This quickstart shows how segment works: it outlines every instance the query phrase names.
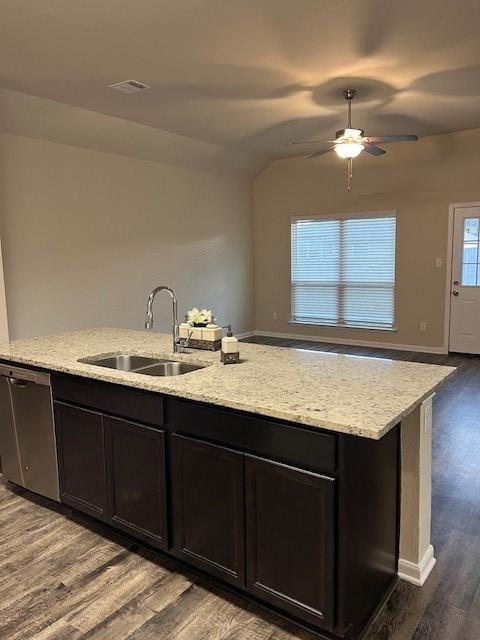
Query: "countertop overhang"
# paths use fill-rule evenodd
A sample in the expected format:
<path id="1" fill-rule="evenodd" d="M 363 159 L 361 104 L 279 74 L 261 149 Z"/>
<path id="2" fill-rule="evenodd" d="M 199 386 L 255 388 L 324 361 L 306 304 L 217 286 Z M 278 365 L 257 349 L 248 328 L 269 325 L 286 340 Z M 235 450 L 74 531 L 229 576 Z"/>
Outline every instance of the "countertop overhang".
<path id="1" fill-rule="evenodd" d="M 215 405 L 329 430 L 378 440 L 435 391 L 437 387 L 456 371 L 453 367 L 407 362 L 386 359 L 240 343 L 241 363 L 228 365 L 221 364 L 219 352 L 190 350 L 186 353 L 172 355 L 171 350 L 171 336 L 154 332 L 109 328 L 99 328 L 36 338 L 0 343 L 0 360 L 36 367 Z M 206 365 L 204 369 L 174 377 L 156 377 L 110 369 L 78 362 L 79 359 L 115 353 L 155 356 Z"/>

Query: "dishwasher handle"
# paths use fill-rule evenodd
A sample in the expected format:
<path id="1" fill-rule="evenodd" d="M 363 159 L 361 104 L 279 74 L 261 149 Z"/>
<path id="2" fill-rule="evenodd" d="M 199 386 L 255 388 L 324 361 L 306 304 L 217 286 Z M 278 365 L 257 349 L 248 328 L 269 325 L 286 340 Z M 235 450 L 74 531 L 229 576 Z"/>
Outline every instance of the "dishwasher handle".
<path id="1" fill-rule="evenodd" d="M 12 386 L 24 388 L 26 387 L 28 382 L 45 386 L 50 386 L 50 374 L 45 372 L 31 369 L 27 369 L 0 363 L 0 377 L 5 377 Z"/>
<path id="2" fill-rule="evenodd" d="M 7 377 L 9 384 L 18 388 L 25 388 L 29 385 L 27 381 L 11 377 Z"/>

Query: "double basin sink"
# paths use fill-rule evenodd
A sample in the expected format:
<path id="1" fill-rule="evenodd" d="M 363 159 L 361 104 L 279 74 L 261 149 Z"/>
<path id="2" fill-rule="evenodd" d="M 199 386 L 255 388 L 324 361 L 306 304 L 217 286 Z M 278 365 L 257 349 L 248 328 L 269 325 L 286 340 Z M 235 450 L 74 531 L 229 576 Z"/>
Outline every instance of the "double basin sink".
<path id="1" fill-rule="evenodd" d="M 107 357 L 103 356 L 95 356 L 78 360 L 79 362 L 107 368 L 136 373 L 153 376 L 174 376 L 186 374 L 204 368 L 204 366 L 177 361 L 150 357 L 124 354 L 115 354 Z"/>

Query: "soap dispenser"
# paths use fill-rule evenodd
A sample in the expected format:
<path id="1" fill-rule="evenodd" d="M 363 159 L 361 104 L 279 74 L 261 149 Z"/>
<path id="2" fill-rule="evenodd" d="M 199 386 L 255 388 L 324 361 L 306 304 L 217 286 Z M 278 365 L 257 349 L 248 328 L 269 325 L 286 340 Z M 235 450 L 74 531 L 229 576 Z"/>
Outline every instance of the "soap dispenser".
<path id="1" fill-rule="evenodd" d="M 221 339 L 221 362 L 224 364 L 230 364 L 239 362 L 239 347 L 237 338 L 232 335 L 231 325 L 227 325 L 227 335 Z"/>
<path id="2" fill-rule="evenodd" d="M 188 318 L 186 314 L 185 317 L 184 322 L 182 322 L 179 326 L 178 331 L 179 329 L 179 338 L 188 340 L 191 336 L 192 331 L 191 330 L 190 324 L 188 322 Z"/>

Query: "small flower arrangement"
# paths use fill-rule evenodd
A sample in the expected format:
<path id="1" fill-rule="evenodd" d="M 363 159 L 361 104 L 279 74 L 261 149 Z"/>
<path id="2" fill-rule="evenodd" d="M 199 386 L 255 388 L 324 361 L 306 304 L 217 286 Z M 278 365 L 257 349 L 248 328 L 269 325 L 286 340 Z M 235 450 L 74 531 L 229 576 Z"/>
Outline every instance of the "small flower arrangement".
<path id="1" fill-rule="evenodd" d="M 192 326 L 197 327 L 204 327 L 208 324 L 213 323 L 213 315 L 211 310 L 204 309 L 200 311 L 196 306 L 187 312 L 188 323 Z"/>

